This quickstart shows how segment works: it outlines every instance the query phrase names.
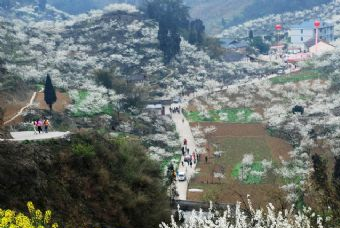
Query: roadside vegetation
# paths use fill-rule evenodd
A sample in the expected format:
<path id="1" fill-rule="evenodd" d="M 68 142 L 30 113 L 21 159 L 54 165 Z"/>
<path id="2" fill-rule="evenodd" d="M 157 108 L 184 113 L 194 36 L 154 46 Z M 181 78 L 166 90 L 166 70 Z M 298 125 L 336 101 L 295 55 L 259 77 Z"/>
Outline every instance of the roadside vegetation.
<path id="1" fill-rule="evenodd" d="M 0 175 L 0 182 L 3 187 L 0 196 L 2 208 L 8 208 L 18 211 L 24 211 L 25 203 L 30 200 L 40 208 L 53 210 L 54 221 L 58 221 L 60 227 L 104 227 L 108 226 L 133 228 L 138 227 L 157 227 L 160 221 L 170 219 L 169 203 L 159 165 L 146 156 L 146 149 L 136 142 L 121 138 L 114 139 L 106 138 L 96 134 L 89 133 L 80 135 L 79 134 L 71 136 L 70 140 L 57 140 L 17 143 L 0 142 L 0 172 L 7 175 Z"/>

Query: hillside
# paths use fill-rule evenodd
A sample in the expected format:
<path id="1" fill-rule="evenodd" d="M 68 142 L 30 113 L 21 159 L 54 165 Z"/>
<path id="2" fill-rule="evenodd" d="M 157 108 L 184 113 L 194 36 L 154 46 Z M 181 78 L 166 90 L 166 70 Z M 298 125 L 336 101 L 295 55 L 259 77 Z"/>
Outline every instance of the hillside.
<path id="1" fill-rule="evenodd" d="M 240 24 L 250 20 L 262 17 L 272 14 L 297 11 L 311 8 L 322 4 L 331 2 L 331 0 L 302 0 L 296 1 L 274 0 L 247 0 L 249 1 L 241 0 L 229 0 L 225 1 L 219 0 L 212 0 L 208 1 L 198 0 L 187 0 L 185 1 L 191 8 L 191 16 L 194 18 L 201 18 L 206 25 L 209 33 L 216 34 L 220 32 L 224 28 Z"/>
<path id="2" fill-rule="evenodd" d="M 271 34 L 274 32 L 274 28 L 275 24 L 282 24 L 284 29 L 288 29 L 290 25 L 301 23 L 308 20 L 313 20 L 317 18 L 324 20 L 330 20 L 334 22 L 335 28 L 334 28 L 336 37 L 340 35 L 340 29 L 339 25 L 340 19 L 338 15 L 340 11 L 340 1 L 333 1 L 333 2 L 312 8 L 313 9 L 299 11 L 295 12 L 289 12 L 281 14 L 271 15 L 261 18 L 253 20 L 248 21 L 242 24 L 237 25 L 224 30 L 219 36 L 224 37 L 235 37 L 233 38 L 247 37 L 250 29 L 254 31 L 258 34 Z"/>
<path id="3" fill-rule="evenodd" d="M 74 90 L 85 90 L 97 97 L 102 97 L 105 102 L 96 104 L 101 105 L 98 109 L 107 105 L 109 99 L 114 102 L 121 97 L 114 91 L 108 97 L 107 90 L 95 82 L 95 72 L 99 70 L 114 70 L 117 78 L 125 79 L 130 76 L 139 74 L 146 75 L 151 85 L 157 85 L 157 82 L 162 81 L 163 87 L 154 86 L 150 92 L 158 92 L 164 97 L 174 97 L 179 93 L 195 86 L 202 88 L 210 85 L 202 83 L 208 78 L 212 81 L 223 81 L 228 82 L 248 76 L 274 72 L 276 67 L 269 64 L 262 65 L 255 63 L 229 63 L 213 60 L 204 52 L 182 40 L 181 47 L 181 53 L 168 65 L 164 65 L 162 52 L 158 48 L 157 32 L 158 26 L 155 22 L 146 19 L 144 15 L 131 5 L 124 4 L 110 6 L 101 11 L 92 11 L 91 13 L 77 16 L 62 22 L 43 21 L 35 23 L 27 23 L 18 19 L 15 24 L 0 17 L 3 22 L 0 27 L 1 33 L 0 55 L 4 56 L 7 70 L 25 80 L 41 83 L 46 74 L 50 73 L 56 86 L 71 92 L 75 101 Z"/>
<path id="4" fill-rule="evenodd" d="M 134 228 L 138 227 L 143 228 L 158 227 L 159 222 L 168 220 L 169 214 L 168 201 L 159 170 L 158 164 L 149 160 L 145 153 L 145 149 L 136 143 L 125 141 L 121 139 L 105 139 L 95 134 L 85 134 L 81 135 L 74 135 L 68 140 L 59 140 L 25 143 L 0 142 L 0 183 L 1 189 L 0 194 L 1 208 L 8 208 L 24 211 L 26 202 L 32 201 L 41 209 L 49 209 L 53 211 L 53 216 L 60 226 L 65 228 L 78 227 L 108 227 L 117 228 L 121 227 Z"/>

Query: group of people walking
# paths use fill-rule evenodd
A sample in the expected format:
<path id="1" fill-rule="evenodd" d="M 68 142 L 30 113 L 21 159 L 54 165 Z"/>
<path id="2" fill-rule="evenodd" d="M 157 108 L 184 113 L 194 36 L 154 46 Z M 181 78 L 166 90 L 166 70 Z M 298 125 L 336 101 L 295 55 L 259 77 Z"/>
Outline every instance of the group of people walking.
<path id="1" fill-rule="evenodd" d="M 45 117 L 41 119 L 41 118 L 36 119 L 33 123 L 34 129 L 34 133 L 36 134 L 40 133 L 39 134 L 43 132 L 48 133 L 48 129 L 50 124 L 48 119 Z"/>
<path id="2" fill-rule="evenodd" d="M 177 107 L 170 107 L 169 109 L 171 114 L 176 114 L 176 113 L 180 114 L 181 112 L 181 107 L 179 106 Z"/>
<path id="3" fill-rule="evenodd" d="M 182 148 L 182 155 L 184 158 L 182 162 L 182 166 L 184 166 L 185 161 L 188 165 L 188 166 L 192 167 L 193 164 L 197 164 L 195 163 L 199 160 L 199 156 L 201 156 L 195 151 L 193 151 L 190 155 L 190 149 L 188 147 L 187 139 L 184 139 L 184 142 Z"/>

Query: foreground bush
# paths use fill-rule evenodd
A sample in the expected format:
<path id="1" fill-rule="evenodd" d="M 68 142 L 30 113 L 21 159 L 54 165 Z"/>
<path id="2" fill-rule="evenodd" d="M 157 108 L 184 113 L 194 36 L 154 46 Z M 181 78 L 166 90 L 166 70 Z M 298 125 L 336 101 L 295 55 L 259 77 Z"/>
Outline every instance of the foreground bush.
<path id="1" fill-rule="evenodd" d="M 0 207 L 12 208 L 18 211 L 25 211 L 21 203 L 31 200 L 41 209 L 51 209 L 61 228 L 68 228 L 81 227 L 140 228 L 158 227 L 160 222 L 170 218 L 169 201 L 167 197 L 160 170 L 159 165 L 149 159 L 146 153 L 146 149 L 137 143 L 123 139 L 108 139 L 96 134 L 73 134 L 69 140 L 56 140 L 21 143 L 5 142 L 0 142 Z"/>
<path id="2" fill-rule="evenodd" d="M 34 205 L 32 202 L 28 202 L 27 205 L 28 210 L 30 215 L 26 215 L 22 213 L 17 213 L 16 211 L 7 209 L 1 209 L 0 207 L 0 227 L 3 228 L 58 228 L 58 224 L 57 223 L 53 223 L 51 222 L 52 216 L 52 212 L 49 210 L 45 211 L 44 213 L 38 209 L 35 209 Z"/>

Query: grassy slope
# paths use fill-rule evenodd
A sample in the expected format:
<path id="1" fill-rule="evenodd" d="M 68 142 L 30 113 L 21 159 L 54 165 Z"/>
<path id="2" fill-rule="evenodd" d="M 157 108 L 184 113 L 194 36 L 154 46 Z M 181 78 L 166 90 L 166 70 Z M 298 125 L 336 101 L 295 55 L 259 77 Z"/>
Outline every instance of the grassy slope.
<path id="1" fill-rule="evenodd" d="M 230 109 L 216 110 L 210 110 L 209 112 L 210 118 L 207 118 L 202 116 L 201 117 L 199 112 L 185 112 L 186 117 L 188 118 L 190 122 L 218 122 L 239 123 L 251 123 L 250 116 L 253 112 L 251 109 L 247 108 L 228 108 Z M 226 120 L 221 119 L 221 118 L 220 114 L 225 115 L 229 118 Z M 242 118 L 237 114 L 241 112 L 242 112 Z"/>
<path id="2" fill-rule="evenodd" d="M 287 75 L 276 77 L 271 79 L 272 83 L 275 84 L 282 84 L 290 82 L 297 82 L 307 80 L 317 79 L 320 78 L 324 78 L 320 72 L 316 70 L 303 70 L 297 73 L 294 73 Z"/>

